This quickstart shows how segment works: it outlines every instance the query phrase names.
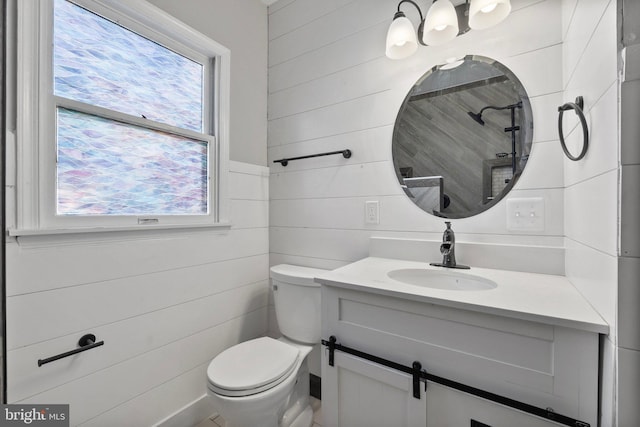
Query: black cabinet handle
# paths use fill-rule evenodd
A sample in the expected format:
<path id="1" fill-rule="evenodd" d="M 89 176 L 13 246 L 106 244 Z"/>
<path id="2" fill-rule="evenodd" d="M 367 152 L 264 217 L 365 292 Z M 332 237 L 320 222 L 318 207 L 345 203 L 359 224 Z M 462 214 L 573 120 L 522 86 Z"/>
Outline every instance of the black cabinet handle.
<path id="1" fill-rule="evenodd" d="M 104 341 L 96 342 L 96 337 L 92 334 L 87 334 L 80 338 L 78 344 L 80 347 L 76 349 L 66 352 L 47 358 L 38 360 L 38 366 L 40 367 L 45 364 L 67 357 L 104 345 Z"/>

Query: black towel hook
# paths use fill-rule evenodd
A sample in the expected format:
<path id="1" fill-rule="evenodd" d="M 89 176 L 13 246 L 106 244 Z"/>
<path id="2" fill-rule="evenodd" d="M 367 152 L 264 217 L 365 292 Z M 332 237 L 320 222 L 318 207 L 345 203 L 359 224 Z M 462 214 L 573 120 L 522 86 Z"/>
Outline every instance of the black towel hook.
<path id="1" fill-rule="evenodd" d="M 584 105 L 584 101 L 582 96 L 578 96 L 575 101 L 575 103 L 569 102 L 564 104 L 558 108 L 559 113 L 558 122 L 558 129 L 561 146 L 565 154 L 570 160 L 575 161 L 581 160 L 585 156 L 588 149 L 589 135 L 587 124 L 583 111 Z M 583 132 L 583 146 L 579 156 L 573 156 L 569 151 L 566 145 L 563 132 L 563 113 L 568 110 L 574 110 L 581 123 Z"/>

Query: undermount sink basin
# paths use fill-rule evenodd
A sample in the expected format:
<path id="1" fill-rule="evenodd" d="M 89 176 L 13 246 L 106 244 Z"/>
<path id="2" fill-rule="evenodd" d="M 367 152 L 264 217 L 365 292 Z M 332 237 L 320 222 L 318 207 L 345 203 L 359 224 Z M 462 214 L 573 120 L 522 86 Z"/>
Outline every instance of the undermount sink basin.
<path id="1" fill-rule="evenodd" d="M 493 289 L 497 287 L 496 283 L 488 279 L 477 276 L 466 274 L 457 274 L 452 272 L 424 269 L 409 268 L 390 271 L 387 275 L 392 279 L 408 284 L 436 289 L 463 291 L 476 291 Z"/>

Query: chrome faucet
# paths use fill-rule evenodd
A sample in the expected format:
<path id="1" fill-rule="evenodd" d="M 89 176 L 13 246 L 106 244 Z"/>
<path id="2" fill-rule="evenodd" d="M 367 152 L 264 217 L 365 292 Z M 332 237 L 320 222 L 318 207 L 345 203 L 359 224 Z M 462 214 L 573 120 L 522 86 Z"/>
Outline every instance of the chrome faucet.
<path id="1" fill-rule="evenodd" d="M 429 265 L 450 268 L 465 269 L 469 269 L 469 266 L 457 264 L 455 256 L 455 234 L 451 226 L 451 222 L 445 221 L 446 227 L 443 236 L 442 243 L 440 247 L 440 251 L 443 255 L 443 259 L 442 263 L 432 263 Z"/>

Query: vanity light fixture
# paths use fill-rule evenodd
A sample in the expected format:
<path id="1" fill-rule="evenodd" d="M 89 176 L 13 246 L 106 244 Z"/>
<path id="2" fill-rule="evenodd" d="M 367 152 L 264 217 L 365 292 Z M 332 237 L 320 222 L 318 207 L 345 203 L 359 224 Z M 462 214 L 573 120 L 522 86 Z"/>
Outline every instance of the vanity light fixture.
<path id="1" fill-rule="evenodd" d="M 424 25 L 424 21 L 422 13 L 418 5 L 410 0 L 402 0 L 398 5 L 398 9 L 388 30 L 386 41 L 386 48 L 385 53 L 388 58 L 393 59 L 402 59 L 412 55 L 418 49 L 418 40 L 422 45 L 422 33 Z M 400 9 L 400 6 L 406 2 L 414 5 L 420 15 L 420 23 L 418 29 L 418 37 L 417 37 L 412 23 Z"/>
<path id="2" fill-rule="evenodd" d="M 436 0 L 429 9 L 425 19 L 423 40 L 426 45 L 440 45 L 452 40 L 458 35 L 459 31 L 458 18 L 454 7 L 450 0 Z"/>
<path id="3" fill-rule="evenodd" d="M 479 30 L 489 28 L 497 24 L 506 18 L 509 14 L 511 10 L 510 0 L 472 0 L 469 10 L 469 19 L 468 23 L 470 28 Z"/>
<path id="4" fill-rule="evenodd" d="M 434 46 L 443 44 L 472 29 L 486 29 L 499 23 L 507 17 L 511 10 L 510 0 L 466 0 L 463 4 L 454 7 L 450 0 L 434 0 L 427 13 L 425 18 L 420 7 L 413 0 L 401 0 L 398 4 L 397 10 L 387 33 L 385 54 L 391 59 L 402 59 L 414 54 L 418 47 L 418 43 L 425 46 Z M 400 9 L 402 3 L 410 3 L 418 10 L 420 21 L 417 31 L 417 35 L 412 23 Z"/>

